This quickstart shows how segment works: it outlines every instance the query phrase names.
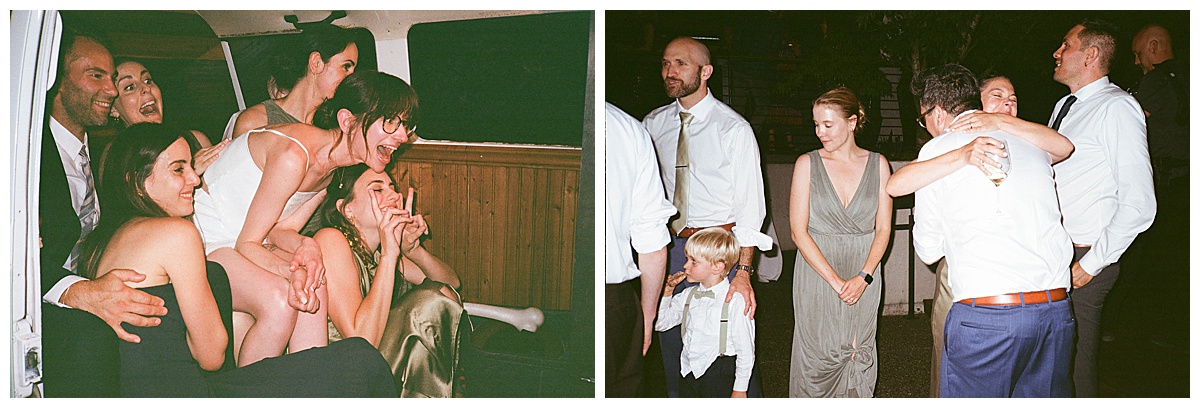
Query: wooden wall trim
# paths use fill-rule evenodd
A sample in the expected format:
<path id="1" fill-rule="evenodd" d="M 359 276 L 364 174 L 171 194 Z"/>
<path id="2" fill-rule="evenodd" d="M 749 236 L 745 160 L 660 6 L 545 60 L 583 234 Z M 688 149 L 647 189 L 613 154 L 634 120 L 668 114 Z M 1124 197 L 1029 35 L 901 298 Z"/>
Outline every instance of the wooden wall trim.
<path id="1" fill-rule="evenodd" d="M 569 310 L 572 304 L 574 271 L 575 235 L 581 168 L 580 149 L 436 143 L 416 145 L 393 160 L 391 172 L 400 192 L 410 186 L 417 190 L 414 211 L 425 216 L 431 232 L 422 245 L 457 272 L 462 283 L 461 293 L 466 301 L 522 308 L 532 306 L 548 310 Z"/>
<path id="2" fill-rule="evenodd" d="M 398 155 L 397 161 L 414 161 L 444 164 L 465 164 L 483 166 L 536 168 L 569 170 L 579 170 L 581 161 L 581 149 L 574 147 L 539 147 L 504 145 L 475 144 L 422 143 L 413 145 Z"/>

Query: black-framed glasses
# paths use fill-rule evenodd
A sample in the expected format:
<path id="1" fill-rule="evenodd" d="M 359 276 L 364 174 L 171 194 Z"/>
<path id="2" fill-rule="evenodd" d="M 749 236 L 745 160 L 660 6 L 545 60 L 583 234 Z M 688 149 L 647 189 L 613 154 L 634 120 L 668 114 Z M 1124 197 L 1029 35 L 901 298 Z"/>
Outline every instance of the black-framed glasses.
<path id="1" fill-rule="evenodd" d="M 917 120 L 917 122 L 921 128 L 926 128 L 926 126 L 925 119 L 927 115 L 931 113 L 934 108 L 932 108 L 932 107 L 922 113 L 916 120 Z"/>
<path id="2" fill-rule="evenodd" d="M 393 134 L 403 125 L 406 130 L 406 136 L 412 139 L 415 135 L 416 125 L 402 120 L 398 117 L 394 117 L 383 121 L 382 126 L 383 131 L 388 134 Z"/>

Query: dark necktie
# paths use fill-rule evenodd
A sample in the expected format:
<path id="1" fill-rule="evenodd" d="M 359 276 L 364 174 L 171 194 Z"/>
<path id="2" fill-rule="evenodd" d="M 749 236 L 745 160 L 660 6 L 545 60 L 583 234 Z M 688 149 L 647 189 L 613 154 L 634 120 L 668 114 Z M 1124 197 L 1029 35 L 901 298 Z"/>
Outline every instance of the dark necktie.
<path id="1" fill-rule="evenodd" d="M 95 228 L 98 220 L 99 212 L 96 201 L 97 201 L 93 177 L 91 172 L 89 155 L 86 146 L 80 150 L 79 156 L 81 163 L 81 172 L 86 182 L 86 186 L 84 194 L 84 201 L 81 206 L 78 216 L 81 224 L 81 234 L 68 259 L 68 265 L 72 272 L 78 273 L 78 260 L 80 253 L 82 240 L 89 235 Z"/>
<path id="2" fill-rule="evenodd" d="M 1055 118 L 1051 126 L 1051 128 L 1057 131 L 1058 130 L 1063 119 L 1068 113 L 1070 108 L 1077 99 L 1075 95 L 1070 95 L 1066 100 L 1063 105 L 1058 114 Z"/>

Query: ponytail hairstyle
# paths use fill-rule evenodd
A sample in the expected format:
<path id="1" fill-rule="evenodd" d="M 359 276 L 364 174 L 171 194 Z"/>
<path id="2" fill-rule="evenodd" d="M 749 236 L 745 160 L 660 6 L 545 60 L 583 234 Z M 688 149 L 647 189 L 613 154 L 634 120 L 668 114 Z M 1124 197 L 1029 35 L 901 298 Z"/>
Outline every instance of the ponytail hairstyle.
<path id="1" fill-rule="evenodd" d="M 843 86 L 839 86 L 822 94 L 812 102 L 814 107 L 821 105 L 834 107 L 840 111 L 844 119 L 849 120 L 852 116 L 856 116 L 857 120 L 853 131 L 855 135 L 859 134 L 864 127 L 867 120 L 864 107 L 856 95 L 848 88 Z"/>
<path id="2" fill-rule="evenodd" d="M 280 89 L 292 89 L 308 72 L 308 60 L 312 53 L 318 53 L 323 62 L 328 63 L 332 57 L 342 52 L 352 44 L 356 44 L 353 34 L 349 29 L 330 24 L 311 27 L 303 30 L 301 34 L 288 39 L 280 48 L 279 52 L 267 57 L 269 62 L 268 68 L 269 74 L 273 78 Z"/>

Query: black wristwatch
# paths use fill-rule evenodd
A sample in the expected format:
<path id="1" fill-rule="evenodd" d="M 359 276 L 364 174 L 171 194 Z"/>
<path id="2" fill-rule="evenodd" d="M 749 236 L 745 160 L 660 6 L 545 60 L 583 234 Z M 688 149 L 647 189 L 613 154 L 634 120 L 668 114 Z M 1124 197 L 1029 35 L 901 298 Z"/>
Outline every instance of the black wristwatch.
<path id="1" fill-rule="evenodd" d="M 873 276 L 872 275 L 865 272 L 860 271 L 858 275 L 860 277 L 862 277 L 866 284 L 869 285 L 871 284 L 873 280 Z"/>
<path id="2" fill-rule="evenodd" d="M 738 264 L 735 270 L 743 270 L 751 274 L 752 274 L 756 271 L 753 267 L 753 266 L 741 264 Z"/>

